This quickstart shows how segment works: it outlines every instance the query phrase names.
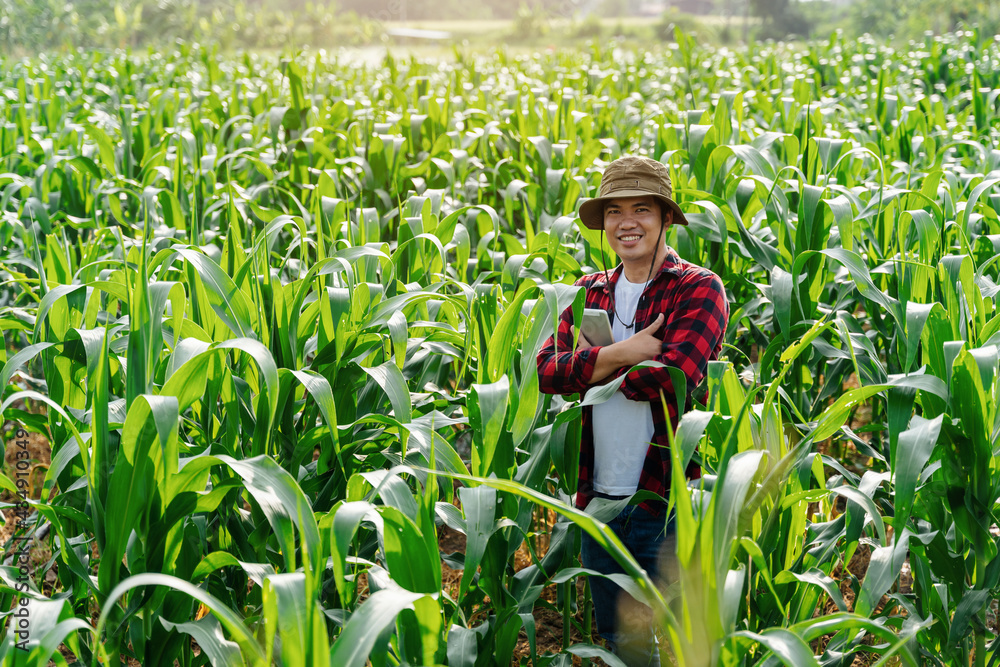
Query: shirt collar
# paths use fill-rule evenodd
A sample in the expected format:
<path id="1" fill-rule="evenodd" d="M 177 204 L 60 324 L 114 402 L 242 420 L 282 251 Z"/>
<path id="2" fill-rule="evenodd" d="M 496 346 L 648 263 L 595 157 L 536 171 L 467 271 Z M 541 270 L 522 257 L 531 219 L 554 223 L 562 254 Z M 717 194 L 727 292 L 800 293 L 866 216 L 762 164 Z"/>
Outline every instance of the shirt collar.
<path id="1" fill-rule="evenodd" d="M 658 273 L 649 280 L 650 284 L 664 274 L 679 275 L 682 269 L 681 264 L 681 259 L 671 247 L 667 246 L 667 250 L 665 259 Z M 623 264 L 619 263 L 617 267 L 608 276 L 608 280 L 603 282 L 603 289 L 606 293 L 615 287 L 620 276 L 623 272 Z"/>

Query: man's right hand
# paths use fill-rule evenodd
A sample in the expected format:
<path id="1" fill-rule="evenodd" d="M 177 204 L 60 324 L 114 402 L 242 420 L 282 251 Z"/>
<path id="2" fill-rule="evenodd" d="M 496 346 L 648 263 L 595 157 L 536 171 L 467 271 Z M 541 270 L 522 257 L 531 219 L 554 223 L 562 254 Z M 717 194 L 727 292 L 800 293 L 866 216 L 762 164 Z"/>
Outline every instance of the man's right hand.
<path id="1" fill-rule="evenodd" d="M 623 367 L 630 367 L 648 360 L 653 360 L 661 354 L 663 341 L 654 334 L 662 325 L 665 316 L 661 313 L 649 326 L 625 340 L 600 348 L 593 372 L 590 379 L 590 384 L 595 384 L 607 378 Z"/>
<path id="2" fill-rule="evenodd" d="M 661 353 L 663 341 L 654 335 L 663 323 L 664 316 L 661 312 L 652 324 L 625 340 L 620 342 L 626 354 L 626 362 L 621 366 L 631 366 L 645 361 L 654 359 Z"/>

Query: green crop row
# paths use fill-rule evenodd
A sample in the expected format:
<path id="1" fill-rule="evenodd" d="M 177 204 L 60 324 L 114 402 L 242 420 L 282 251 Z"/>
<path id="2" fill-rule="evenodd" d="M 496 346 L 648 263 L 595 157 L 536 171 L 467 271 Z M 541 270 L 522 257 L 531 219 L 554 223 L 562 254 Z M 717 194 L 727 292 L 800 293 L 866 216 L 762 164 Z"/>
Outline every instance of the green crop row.
<path id="1" fill-rule="evenodd" d="M 45 479 L 27 495 L 13 467 L 0 477 L 10 535 L 0 567 L 0 607 L 8 618 L 2 665 L 70 664 L 58 647 L 91 664 L 134 658 L 144 665 L 510 665 L 521 636 L 533 665 L 570 665 L 573 657 L 620 662 L 589 640 L 590 620 L 576 621 L 580 530 L 592 535 L 626 567 L 621 584 L 651 606 L 679 665 L 847 665 L 861 655 L 875 664 L 998 664 L 998 438 L 1000 185 L 1000 42 L 971 33 L 932 38 L 900 51 L 862 40 L 708 51 L 679 33 L 677 43 L 655 54 L 604 49 L 521 58 L 456 54 L 452 64 L 388 58 L 373 70 L 327 54 L 278 61 L 252 54 L 226 59 L 194 46 L 140 57 L 120 51 L 0 61 L 0 309 L 2 418 L 50 441 L 51 463 L 31 462 Z M 574 510 L 582 407 L 607 399 L 614 385 L 565 399 L 540 394 L 534 357 L 564 309 L 583 307 L 574 279 L 617 260 L 575 216 L 581 198 L 595 195 L 604 163 L 626 153 L 646 153 L 666 163 L 691 226 L 668 230 L 668 244 L 724 279 L 732 312 L 723 352 L 673 436 L 674 477 L 668 500 L 677 525 L 675 575 L 665 588 L 648 577 L 602 522 L 615 507 Z M 538 653 L 534 612 L 549 606 L 564 614 L 563 650 Z M 52 554 L 32 567 L 25 592 L 16 555 L 22 537 Z M 441 553 L 441 526 L 465 536 L 465 553 Z M 26 654 L 16 633 L 22 606 L 31 620 Z M 693 459 L 706 474 L 690 484 L 679 473 Z M 442 563 L 463 572 L 457 586 L 445 585 Z M 862 576 L 847 567 L 861 553 L 870 561 Z M 541 596 L 550 584 L 560 591 L 555 605 Z M 522 547 L 532 563 L 515 568 Z M 586 637 L 572 645 L 571 623 Z"/>

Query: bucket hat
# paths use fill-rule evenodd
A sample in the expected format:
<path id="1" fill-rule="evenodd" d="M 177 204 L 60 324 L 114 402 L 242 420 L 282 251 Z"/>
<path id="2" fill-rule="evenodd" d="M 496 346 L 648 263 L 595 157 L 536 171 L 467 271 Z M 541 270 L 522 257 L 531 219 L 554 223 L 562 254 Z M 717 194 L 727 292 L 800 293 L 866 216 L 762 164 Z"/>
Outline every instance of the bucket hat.
<path id="1" fill-rule="evenodd" d="M 610 163 L 604 171 L 598 197 L 592 198 L 584 202 L 579 209 L 580 219 L 586 227 L 597 230 L 604 230 L 604 203 L 611 199 L 645 196 L 652 196 L 674 211 L 673 224 L 688 225 L 687 220 L 677 203 L 671 199 L 672 187 L 668 168 L 661 163 L 648 157 L 634 156 L 623 156 Z"/>

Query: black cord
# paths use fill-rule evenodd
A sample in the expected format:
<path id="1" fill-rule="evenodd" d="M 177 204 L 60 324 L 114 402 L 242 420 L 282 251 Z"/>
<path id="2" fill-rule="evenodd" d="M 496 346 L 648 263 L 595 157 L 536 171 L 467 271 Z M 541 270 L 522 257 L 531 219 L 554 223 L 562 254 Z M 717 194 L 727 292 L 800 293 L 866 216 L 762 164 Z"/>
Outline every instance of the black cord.
<path id="1" fill-rule="evenodd" d="M 638 306 L 633 314 L 632 323 L 626 324 L 618 315 L 615 300 L 615 290 L 609 290 L 614 317 L 628 330 L 632 330 L 635 324 L 638 311 Z M 604 237 L 601 237 L 601 254 L 602 264 L 606 281 L 606 285 L 610 285 L 610 280 L 607 271 L 603 245 L 603 241 Z M 643 290 L 648 286 L 656 261 L 658 250 L 654 254 Z M 661 228 L 657 244 L 662 239 L 664 230 L 665 220 L 661 214 Z"/>

